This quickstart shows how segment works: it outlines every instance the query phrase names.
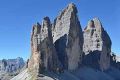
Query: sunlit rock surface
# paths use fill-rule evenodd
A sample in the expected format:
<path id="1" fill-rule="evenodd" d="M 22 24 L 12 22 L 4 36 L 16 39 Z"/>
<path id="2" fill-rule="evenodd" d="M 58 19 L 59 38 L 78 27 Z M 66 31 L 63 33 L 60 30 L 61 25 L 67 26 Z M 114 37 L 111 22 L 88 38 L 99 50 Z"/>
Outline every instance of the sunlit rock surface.
<path id="1" fill-rule="evenodd" d="M 109 36 L 105 30 L 104 29 L 99 19 L 98 18 L 94 18 L 94 19 L 89 21 L 87 26 L 84 30 L 83 35 L 84 33 L 84 42 L 83 49 L 85 56 L 85 60 L 84 60 L 86 64 L 89 64 L 101 69 L 103 71 L 109 69 L 110 65 L 110 60 L 111 46 L 112 42 L 111 44 L 111 40 Z"/>
<path id="2" fill-rule="evenodd" d="M 52 71 L 57 71 L 58 68 L 59 70 L 60 64 L 58 60 L 57 54 L 55 48 L 53 44 L 52 33 L 51 27 L 51 23 L 48 17 L 45 17 L 43 20 L 42 24 L 41 26 L 38 22 L 37 25 L 34 25 L 32 30 L 31 41 L 31 52 L 32 50 L 30 61 L 29 59 L 28 66 L 29 72 L 36 76 L 40 75 L 38 74 L 41 73 L 42 73 L 47 70 Z"/>
<path id="3" fill-rule="evenodd" d="M 38 23 L 37 24 L 33 26 L 31 37 L 31 56 L 29 60 L 27 62 L 27 68 L 11 80 L 120 80 L 120 71 L 119 66 L 116 62 L 116 57 L 113 55 L 111 55 L 111 40 L 109 36 L 105 30 L 104 29 L 99 19 L 95 18 L 89 21 L 87 26 L 83 32 L 80 25 L 80 21 L 78 20 L 77 11 L 78 13 L 76 6 L 72 3 L 70 3 L 60 14 L 54 21 L 55 22 L 51 23 L 49 18 L 47 17 L 44 18 L 42 24 Z"/>
<path id="4" fill-rule="evenodd" d="M 53 34 L 52 32 L 53 38 L 53 42 L 55 46 L 57 53 L 58 57 L 64 68 L 70 70 L 74 70 L 78 68 L 79 64 L 81 64 L 82 57 L 82 53 L 83 37 L 81 26 L 77 15 L 78 12 L 76 6 L 72 3 L 68 5 L 67 8 L 65 8 L 55 20 L 53 26 Z"/>

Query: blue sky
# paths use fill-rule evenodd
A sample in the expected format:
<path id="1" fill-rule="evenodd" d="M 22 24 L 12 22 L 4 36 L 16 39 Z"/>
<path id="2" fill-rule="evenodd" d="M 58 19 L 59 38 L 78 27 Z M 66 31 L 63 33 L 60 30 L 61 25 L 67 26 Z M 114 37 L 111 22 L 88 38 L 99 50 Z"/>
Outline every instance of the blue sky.
<path id="1" fill-rule="evenodd" d="M 41 22 L 44 16 L 49 16 L 52 22 L 54 19 L 64 7 L 71 2 L 74 2 L 76 5 L 78 9 L 79 13 L 78 15 L 81 23 L 82 28 L 84 28 L 89 20 L 95 17 L 99 17 L 105 29 L 106 29 L 112 40 L 112 51 L 114 51 L 116 53 L 120 54 L 120 12 L 120 5 L 119 7 L 120 0 L 0 0 L 0 59 L 7 58 L 11 58 L 22 57 L 25 59 L 29 58 L 30 54 L 30 35 L 32 27 L 32 25 L 38 22 L 42 23 Z"/>

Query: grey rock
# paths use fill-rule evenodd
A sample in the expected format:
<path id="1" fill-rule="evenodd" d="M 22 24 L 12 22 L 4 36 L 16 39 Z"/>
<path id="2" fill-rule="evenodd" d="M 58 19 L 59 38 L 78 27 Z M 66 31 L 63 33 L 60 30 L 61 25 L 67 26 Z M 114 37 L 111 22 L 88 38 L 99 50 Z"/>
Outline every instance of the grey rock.
<path id="1" fill-rule="evenodd" d="M 53 42 L 55 46 L 57 53 L 58 57 L 64 68 L 70 70 L 74 70 L 78 68 L 81 63 L 82 57 L 82 53 L 83 37 L 82 31 L 79 20 L 78 19 L 77 13 L 77 9 L 75 5 L 72 3 L 68 5 L 67 8 L 65 8 L 55 20 L 53 26 L 53 30 L 52 34 L 53 38 Z"/>
<path id="2" fill-rule="evenodd" d="M 24 59 L 19 57 L 15 59 L 11 59 L 5 60 L 7 59 L 0 60 L 0 80 L 9 80 L 13 77 L 20 73 L 20 72 L 23 68 L 25 64 L 24 60 L 22 60 Z"/>
<path id="3" fill-rule="evenodd" d="M 117 62 L 116 56 L 112 55 L 111 54 L 111 40 L 109 36 L 105 30 L 104 29 L 99 19 L 98 18 L 94 18 L 94 19 L 89 21 L 87 26 L 83 33 L 77 15 L 77 10 L 76 6 L 72 3 L 65 8 L 55 20 L 53 24 L 52 25 L 48 17 L 45 17 L 41 26 L 38 22 L 37 24 L 33 26 L 31 37 L 31 56 L 26 65 L 27 69 L 26 69 L 18 75 L 12 79 L 10 80 L 120 80 L 120 71 L 119 69 L 120 63 Z"/>
<path id="4" fill-rule="evenodd" d="M 51 23 L 48 17 L 45 17 L 42 23 L 42 25 L 38 24 L 34 26 L 33 27 L 31 38 L 31 44 L 32 54 L 30 59 L 28 63 L 28 67 L 29 71 L 30 72 L 36 76 L 37 75 L 38 77 L 40 73 L 43 73 L 43 71 L 56 71 L 58 68 L 59 70 L 60 64 L 58 60 L 55 48 L 54 48 L 52 36 Z"/>
<path id="5" fill-rule="evenodd" d="M 82 68 L 75 70 L 77 71 L 72 72 L 66 71 L 65 72 L 61 74 L 49 73 L 47 75 L 43 75 L 36 80 L 120 80 L 120 75 L 119 77 L 120 71 L 120 70 L 117 69 L 113 67 L 109 70 L 107 72 L 103 72 L 93 68 L 87 67 L 80 67 Z M 27 69 L 25 70 L 18 75 L 12 79 L 10 80 L 35 80 L 33 79 L 32 79 L 31 75 L 28 73 Z"/>
<path id="6" fill-rule="evenodd" d="M 90 63 L 90 65 L 97 66 L 97 68 L 98 68 L 103 71 L 109 69 L 110 65 L 110 60 L 111 46 L 112 42 L 111 44 L 111 40 L 109 36 L 105 30 L 104 29 L 99 19 L 98 18 L 94 18 L 94 19 L 89 21 L 88 24 L 83 33 L 84 35 L 84 41 L 83 50 L 85 54 L 86 59 L 85 60 L 83 61 L 87 60 L 87 65 L 88 64 Z"/>
<path id="7" fill-rule="evenodd" d="M 39 67 L 39 65 L 38 65 L 40 62 L 39 56 L 40 58 L 39 51 L 39 47 L 38 49 L 40 42 L 38 45 L 38 39 L 39 41 L 38 34 L 40 34 L 40 32 L 41 26 L 38 22 L 37 25 L 34 25 L 32 30 L 31 39 L 31 56 L 29 61 L 28 64 L 29 72 L 30 70 L 33 74 L 34 73 L 36 72 Z M 35 71 L 35 70 L 36 70 L 36 71 Z M 33 72 L 33 71 L 34 71 L 34 72 Z"/>
<path id="8" fill-rule="evenodd" d="M 110 59 L 111 66 L 116 68 L 120 70 L 120 56 L 115 54 L 114 52 L 111 52 Z"/>
<path id="9" fill-rule="evenodd" d="M 19 69 L 23 68 L 25 63 L 23 59 L 19 57 L 15 59 L 11 59 L 5 60 L 7 59 L 0 60 L 0 72 L 7 72 L 5 73 L 10 72 L 14 72 L 18 70 Z"/>

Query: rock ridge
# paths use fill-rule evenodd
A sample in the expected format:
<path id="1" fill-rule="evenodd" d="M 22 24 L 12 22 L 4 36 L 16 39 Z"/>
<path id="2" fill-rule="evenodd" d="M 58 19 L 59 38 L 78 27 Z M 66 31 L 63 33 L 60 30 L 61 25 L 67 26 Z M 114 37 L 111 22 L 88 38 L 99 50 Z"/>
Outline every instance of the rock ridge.
<path id="1" fill-rule="evenodd" d="M 42 23 L 43 24 L 38 23 L 35 25 L 33 27 L 31 34 L 31 55 L 30 59 L 28 63 L 28 69 L 29 73 L 32 73 L 32 75 L 38 76 L 46 71 L 51 71 L 56 73 L 60 73 L 65 71 L 64 70 L 70 71 L 74 71 L 80 68 L 82 66 L 80 65 L 88 66 L 104 71 L 108 70 L 110 67 L 110 63 L 111 47 L 112 43 L 110 38 L 108 34 L 104 28 L 103 28 L 102 24 L 99 19 L 100 18 L 93 18 L 92 20 L 88 21 L 87 27 L 86 27 L 83 32 L 78 17 L 77 12 L 78 14 L 77 8 L 74 3 L 70 3 L 55 19 L 53 23 L 52 24 L 49 18 L 50 17 L 44 17 Z"/>

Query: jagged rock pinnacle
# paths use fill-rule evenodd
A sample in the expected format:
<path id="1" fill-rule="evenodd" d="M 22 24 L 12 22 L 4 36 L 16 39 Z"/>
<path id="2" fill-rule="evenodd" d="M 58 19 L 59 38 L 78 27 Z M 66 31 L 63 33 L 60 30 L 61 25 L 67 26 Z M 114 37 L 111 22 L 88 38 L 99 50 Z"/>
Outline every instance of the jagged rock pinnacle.
<path id="1" fill-rule="evenodd" d="M 79 20 L 78 21 L 77 13 L 77 9 L 73 3 L 71 4 L 69 4 L 61 13 L 55 20 L 54 24 L 53 25 L 53 34 L 52 32 L 53 38 L 53 42 L 55 46 L 57 53 L 58 57 L 65 69 L 72 70 L 73 70 L 77 69 L 79 65 L 81 62 L 82 49 L 83 39 L 82 31 Z M 76 49 L 77 47 L 77 51 Z"/>
<path id="2" fill-rule="evenodd" d="M 111 45 L 112 43 L 110 38 L 106 31 L 104 29 L 102 25 L 102 24 L 98 18 L 94 18 L 88 22 L 87 27 L 86 27 L 83 32 L 81 28 L 80 22 L 77 15 L 78 12 L 76 7 L 75 4 L 71 3 L 59 14 L 61 15 L 57 16 L 52 25 L 49 18 L 50 17 L 44 17 L 41 26 L 38 22 L 37 24 L 33 26 L 31 38 L 31 56 L 29 61 L 28 59 L 28 66 L 27 64 L 28 69 L 25 70 L 16 77 L 11 80 L 78 80 L 82 79 L 83 80 L 99 80 L 99 79 L 103 80 L 107 80 L 120 79 L 119 75 L 120 73 L 118 69 L 120 69 L 119 64 L 120 66 L 120 63 L 116 63 L 115 55 L 111 56 L 110 57 L 111 49 Z M 114 65 L 110 68 L 110 60 L 112 61 Z M 60 73 L 64 73 L 62 74 L 60 76 Z M 104 71 L 106 72 L 101 72 Z M 49 76 L 51 77 L 46 77 Z"/>
<path id="3" fill-rule="evenodd" d="M 28 63 L 28 68 L 30 73 L 31 72 L 33 76 L 34 74 L 34 78 L 38 78 L 35 76 L 37 76 L 41 73 L 44 73 L 42 72 L 46 70 L 51 71 L 57 71 L 55 70 L 59 69 L 60 65 L 59 67 L 60 64 L 58 60 L 56 51 L 54 47 L 52 37 L 51 24 L 50 19 L 47 17 L 46 16 L 43 20 L 41 27 L 39 24 L 38 26 L 38 24 L 33 26 L 33 29 L 31 37 L 31 48 L 32 52 L 31 57 Z"/>
<path id="4" fill-rule="evenodd" d="M 102 25 L 99 19 L 97 18 L 95 18 L 89 21 L 87 26 L 85 30 L 84 31 L 84 43 L 83 50 L 86 56 L 87 55 L 91 55 L 92 57 L 92 52 L 94 56 L 93 59 L 93 60 L 91 63 L 89 59 L 90 57 L 86 57 L 87 61 L 88 59 L 87 65 L 89 61 L 91 66 L 93 63 L 96 63 L 102 71 L 108 69 L 110 65 L 110 61 L 111 45 L 111 40 L 109 36 L 102 26 Z M 97 58 L 98 56 L 98 60 Z"/>

